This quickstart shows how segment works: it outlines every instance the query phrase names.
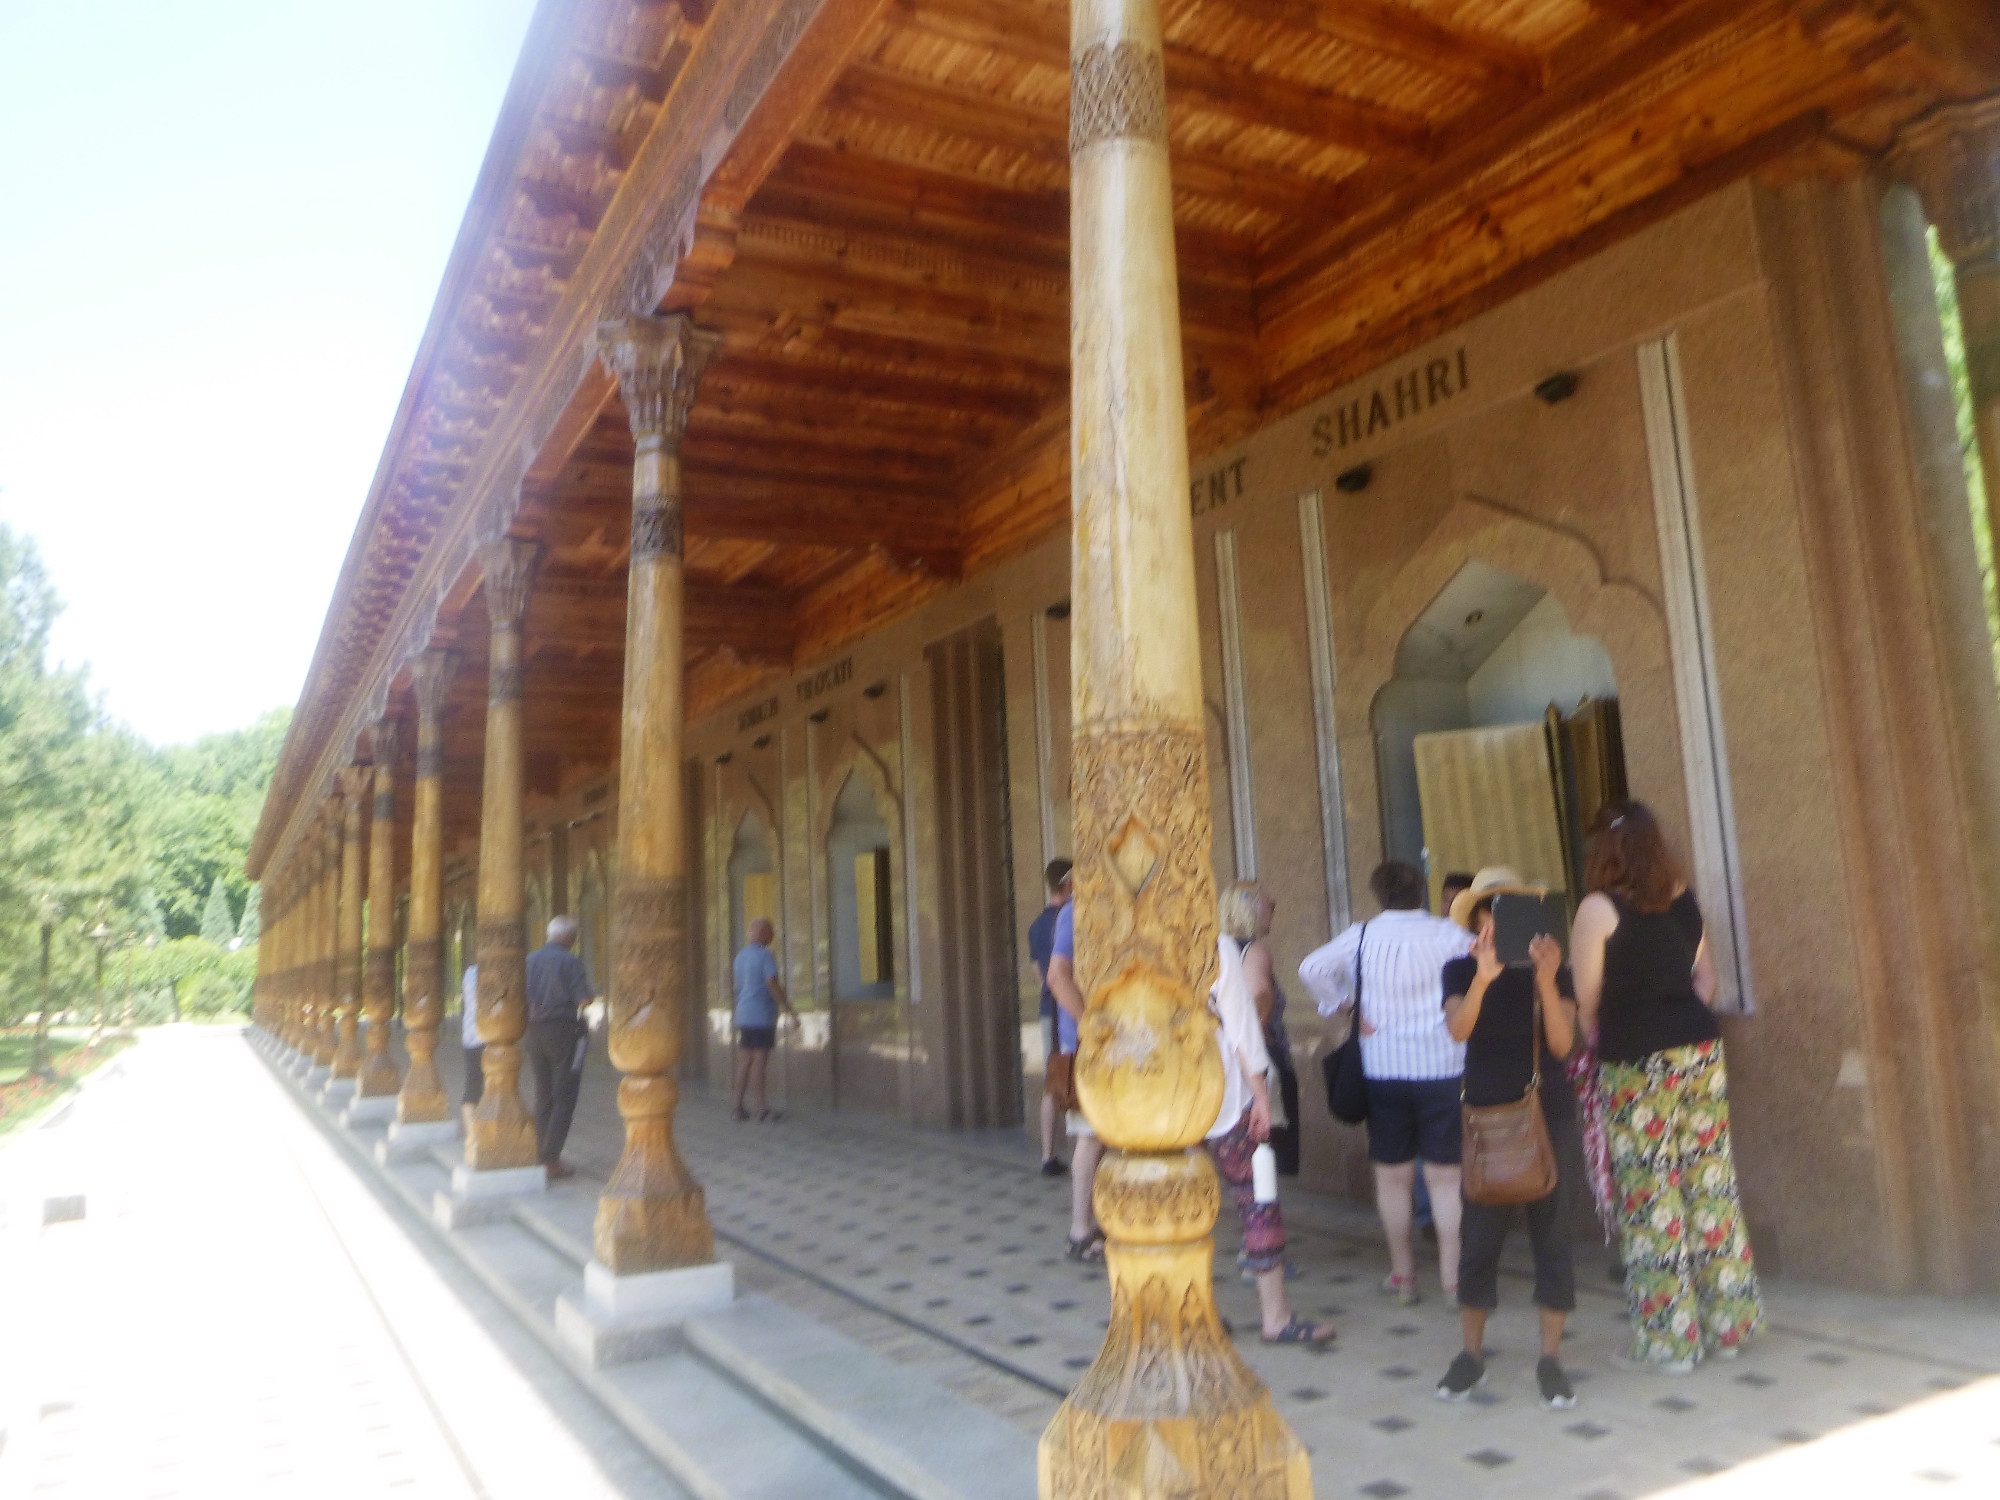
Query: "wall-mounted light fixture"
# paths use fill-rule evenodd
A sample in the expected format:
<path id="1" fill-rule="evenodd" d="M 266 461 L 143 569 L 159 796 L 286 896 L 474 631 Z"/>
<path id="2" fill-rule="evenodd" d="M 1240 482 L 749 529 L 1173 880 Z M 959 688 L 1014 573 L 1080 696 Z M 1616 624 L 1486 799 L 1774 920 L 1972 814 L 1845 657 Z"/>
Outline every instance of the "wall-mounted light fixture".
<path id="1" fill-rule="evenodd" d="M 1533 394 L 1544 403 L 1552 406 L 1566 400 L 1574 394 L 1580 383 L 1580 378 L 1576 373 L 1565 371 L 1551 375 L 1534 386 Z"/>
<path id="2" fill-rule="evenodd" d="M 718 765 L 727 765 L 733 758 L 733 749 L 724 751 L 715 757 L 715 763 Z"/>
<path id="3" fill-rule="evenodd" d="M 1337 476 L 1334 482 L 1337 489 L 1344 493 L 1358 493 L 1366 489 L 1372 480 L 1372 465 L 1364 463 L 1349 469 Z"/>
<path id="4" fill-rule="evenodd" d="M 759 750 L 767 748 L 771 741 L 771 736 L 767 733 L 756 737 L 752 742 L 752 748 Z"/>
<path id="5" fill-rule="evenodd" d="M 875 700 L 881 698 L 887 690 L 887 681 L 872 683 L 863 690 L 863 697 L 870 700 Z"/>
<path id="6" fill-rule="evenodd" d="M 1046 617 L 1055 620 L 1065 620 L 1069 618 L 1071 613 L 1071 602 L 1066 599 L 1046 607 Z"/>
<path id="7" fill-rule="evenodd" d="M 807 719 L 814 724 L 819 724 L 825 722 L 829 715 L 829 710 L 824 707 L 809 714 Z"/>

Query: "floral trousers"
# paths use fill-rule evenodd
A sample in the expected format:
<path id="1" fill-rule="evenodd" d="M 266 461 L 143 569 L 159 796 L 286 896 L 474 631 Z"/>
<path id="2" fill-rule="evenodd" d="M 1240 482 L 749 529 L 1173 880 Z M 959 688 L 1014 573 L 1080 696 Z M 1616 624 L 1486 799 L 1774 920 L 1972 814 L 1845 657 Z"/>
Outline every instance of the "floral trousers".
<path id="1" fill-rule="evenodd" d="M 1622 1232 L 1621 1245 L 1636 1359 L 1671 1364 L 1738 1347 L 1762 1325 L 1763 1309 L 1749 1243 L 1742 1224 L 1730 1143 L 1726 1082 L 1721 1041 L 1709 1041 L 1655 1053 L 1635 1064 L 1601 1063 L 1601 1077 Z"/>

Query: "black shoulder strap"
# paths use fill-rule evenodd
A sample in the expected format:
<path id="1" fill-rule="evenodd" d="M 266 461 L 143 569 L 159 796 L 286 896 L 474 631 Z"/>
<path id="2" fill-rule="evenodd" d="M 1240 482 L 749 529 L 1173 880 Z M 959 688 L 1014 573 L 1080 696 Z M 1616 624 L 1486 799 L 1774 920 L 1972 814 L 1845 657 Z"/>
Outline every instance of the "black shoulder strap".
<path id="1" fill-rule="evenodd" d="M 1363 922 L 1357 943 L 1355 982 L 1354 988 L 1356 1017 L 1355 1024 L 1358 1030 L 1363 987 L 1363 973 L 1362 960 L 1365 949 L 1366 930 L 1368 924 Z"/>

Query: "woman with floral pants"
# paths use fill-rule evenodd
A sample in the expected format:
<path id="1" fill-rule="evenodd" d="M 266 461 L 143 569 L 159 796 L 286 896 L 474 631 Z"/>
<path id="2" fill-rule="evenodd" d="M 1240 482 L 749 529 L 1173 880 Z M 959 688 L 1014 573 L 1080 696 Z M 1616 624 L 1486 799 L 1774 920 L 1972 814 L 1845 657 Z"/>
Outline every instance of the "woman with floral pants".
<path id="1" fill-rule="evenodd" d="M 1633 1360 L 1665 1369 L 1691 1365 L 1703 1353 L 1732 1357 L 1761 1322 L 1762 1310 L 1750 1247 L 1743 1228 L 1730 1146 L 1726 1081 L 1720 1041 L 1707 1041 L 1649 1055 L 1640 1064 L 1601 1063 L 1610 1147 L 1622 1228 L 1622 1254 L 1634 1333 Z"/>
<path id="2" fill-rule="evenodd" d="M 1570 944 L 1581 1022 L 1595 1028 L 1632 1332 L 1631 1349 L 1617 1361 L 1627 1367 L 1663 1374 L 1687 1374 L 1702 1357 L 1733 1358 L 1762 1323 L 1762 1306 L 1751 1251 L 1742 1222 L 1730 1144 L 1726 1078 L 1720 1028 L 1712 1009 L 1717 989 L 1700 910 L 1647 807 L 1622 800 L 1602 808 L 1590 832 L 1585 875 L 1590 892 L 1579 906 Z"/>

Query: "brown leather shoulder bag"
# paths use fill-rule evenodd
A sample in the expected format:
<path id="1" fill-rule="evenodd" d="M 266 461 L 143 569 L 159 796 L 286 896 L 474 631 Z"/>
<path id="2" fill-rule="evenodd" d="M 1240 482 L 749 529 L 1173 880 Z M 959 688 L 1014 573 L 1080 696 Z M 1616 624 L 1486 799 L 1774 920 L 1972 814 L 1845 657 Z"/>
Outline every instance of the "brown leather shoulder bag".
<path id="1" fill-rule="evenodd" d="M 1500 1105 L 1475 1107 L 1465 1103 L 1461 1084 L 1462 1138 L 1462 1193 L 1466 1200 L 1493 1207 L 1537 1201 L 1555 1190 L 1558 1169 L 1540 1098 L 1540 995 L 1536 988 L 1531 1025 L 1532 1074 L 1528 1089 L 1520 1100 Z"/>

